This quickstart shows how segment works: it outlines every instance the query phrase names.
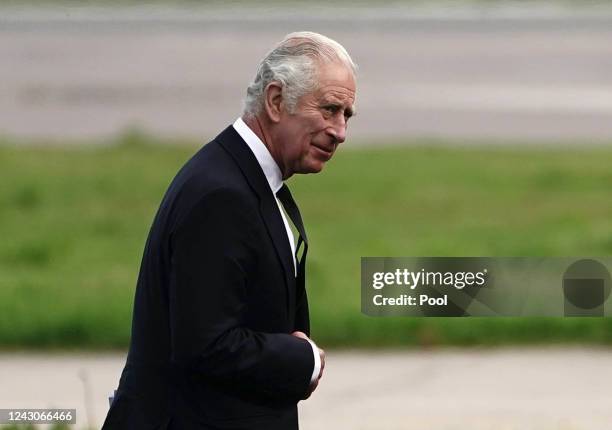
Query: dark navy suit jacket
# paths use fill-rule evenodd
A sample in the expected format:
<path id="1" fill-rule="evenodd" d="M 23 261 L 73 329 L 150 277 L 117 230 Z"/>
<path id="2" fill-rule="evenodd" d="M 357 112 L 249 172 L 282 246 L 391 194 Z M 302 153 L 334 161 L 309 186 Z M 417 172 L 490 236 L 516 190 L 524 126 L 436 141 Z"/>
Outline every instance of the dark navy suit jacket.
<path id="1" fill-rule="evenodd" d="M 306 291 L 297 289 L 291 251 L 286 231 L 275 199 L 255 156 L 231 125 L 212 141 L 200 149 L 182 168 L 172 182 L 163 199 L 148 236 L 141 265 L 134 302 L 131 344 L 116 396 L 106 418 L 104 429 L 284 429 L 298 429 L 297 402 L 306 395 L 314 365 L 313 349 L 307 341 L 290 335 L 295 329 L 310 334 Z"/>

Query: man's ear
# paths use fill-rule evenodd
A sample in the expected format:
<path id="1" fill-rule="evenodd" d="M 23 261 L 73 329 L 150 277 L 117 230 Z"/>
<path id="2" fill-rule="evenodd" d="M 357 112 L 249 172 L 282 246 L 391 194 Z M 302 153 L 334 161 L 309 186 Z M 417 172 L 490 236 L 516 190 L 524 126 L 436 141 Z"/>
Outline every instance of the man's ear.
<path id="1" fill-rule="evenodd" d="M 277 82 L 270 82 L 266 87 L 264 92 L 265 96 L 264 101 L 264 107 L 266 112 L 268 116 L 272 122 L 277 123 L 280 121 L 281 113 L 284 105 L 282 95 L 282 85 Z"/>

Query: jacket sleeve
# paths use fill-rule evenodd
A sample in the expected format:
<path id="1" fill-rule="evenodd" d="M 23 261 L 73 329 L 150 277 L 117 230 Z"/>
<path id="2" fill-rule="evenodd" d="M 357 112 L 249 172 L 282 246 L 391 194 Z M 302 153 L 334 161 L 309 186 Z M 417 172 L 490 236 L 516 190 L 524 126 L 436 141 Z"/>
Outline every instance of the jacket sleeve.
<path id="1" fill-rule="evenodd" d="M 254 233 L 252 220 L 259 215 L 239 192 L 227 190 L 216 190 L 203 197 L 179 223 L 171 235 L 171 274 L 169 295 L 172 348 L 172 359 L 174 363 L 226 388 L 245 395 L 297 401 L 305 397 L 314 364 L 312 349 L 308 341 L 283 333 L 267 333 L 254 331 L 245 326 L 244 318 L 247 308 L 247 277 L 257 263 L 257 239 Z"/>
<path id="2" fill-rule="evenodd" d="M 307 294 L 305 289 L 302 289 L 298 294 L 296 298 L 296 310 L 295 325 L 294 330 L 301 331 L 310 337 L 309 311 Z"/>

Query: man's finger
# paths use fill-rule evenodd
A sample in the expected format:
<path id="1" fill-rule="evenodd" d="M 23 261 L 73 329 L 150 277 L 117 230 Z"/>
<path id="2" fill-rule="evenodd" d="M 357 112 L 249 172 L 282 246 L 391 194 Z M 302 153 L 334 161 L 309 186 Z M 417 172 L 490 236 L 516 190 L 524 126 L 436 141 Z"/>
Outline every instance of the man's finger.
<path id="1" fill-rule="evenodd" d="M 324 350 L 319 348 L 320 362 L 321 360 L 321 367 L 320 372 L 318 377 L 319 379 L 322 377 L 324 368 L 325 368 L 325 352 Z"/>
<path id="2" fill-rule="evenodd" d="M 293 336 L 304 339 L 308 339 L 308 336 L 304 333 L 300 331 L 295 331 L 292 333 L 292 337 Z"/>

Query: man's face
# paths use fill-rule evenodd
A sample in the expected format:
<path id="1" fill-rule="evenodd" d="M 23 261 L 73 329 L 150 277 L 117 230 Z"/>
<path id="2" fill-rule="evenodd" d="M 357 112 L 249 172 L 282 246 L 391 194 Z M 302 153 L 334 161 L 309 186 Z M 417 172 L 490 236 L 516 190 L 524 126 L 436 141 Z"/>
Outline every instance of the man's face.
<path id="1" fill-rule="evenodd" d="M 320 66 L 317 75 L 318 86 L 316 90 L 301 97 L 293 113 L 287 112 L 286 108 L 282 110 L 277 132 L 278 152 L 282 166 L 281 167 L 285 179 L 295 173 L 313 173 L 320 172 L 323 168 L 324 164 L 332 158 L 339 144 L 345 140 L 348 120 L 353 114 L 356 86 L 353 74 L 345 65 L 332 63 Z"/>

